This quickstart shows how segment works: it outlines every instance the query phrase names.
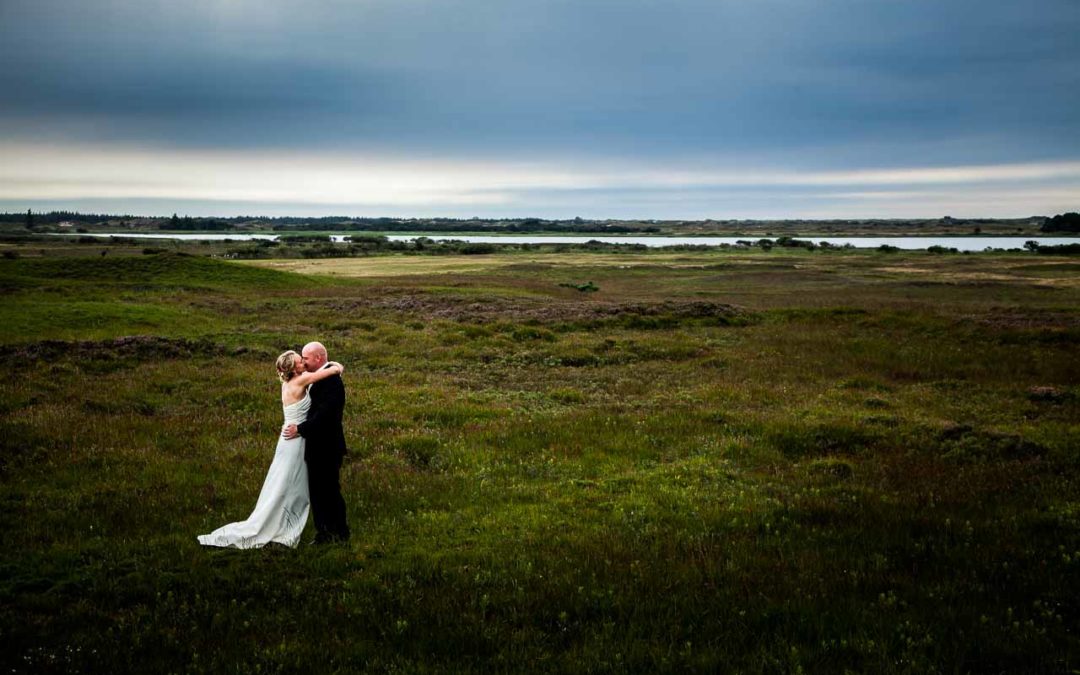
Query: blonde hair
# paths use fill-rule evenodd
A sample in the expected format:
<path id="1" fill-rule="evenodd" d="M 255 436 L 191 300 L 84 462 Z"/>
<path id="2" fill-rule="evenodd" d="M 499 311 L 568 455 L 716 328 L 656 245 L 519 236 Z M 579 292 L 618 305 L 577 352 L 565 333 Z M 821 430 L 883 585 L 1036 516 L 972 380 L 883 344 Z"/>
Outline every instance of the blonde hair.
<path id="1" fill-rule="evenodd" d="M 279 378 L 283 383 L 288 381 L 295 375 L 295 361 L 299 356 L 294 350 L 287 350 L 278 357 L 275 364 Z"/>

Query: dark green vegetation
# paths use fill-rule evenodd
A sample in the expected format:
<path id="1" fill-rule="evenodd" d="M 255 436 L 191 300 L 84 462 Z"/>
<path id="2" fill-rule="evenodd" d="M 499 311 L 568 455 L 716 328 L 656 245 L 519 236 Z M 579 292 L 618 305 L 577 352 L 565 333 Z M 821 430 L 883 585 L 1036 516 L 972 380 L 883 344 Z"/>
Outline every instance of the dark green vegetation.
<path id="1" fill-rule="evenodd" d="M 1063 213 L 1047 219 L 1041 229 L 1045 232 L 1080 233 L 1080 213 L 1075 212 Z"/>
<path id="2" fill-rule="evenodd" d="M 0 666 L 4 671 L 219 672 L 628 672 L 1071 672 L 1080 668 L 1080 344 L 1077 263 L 1061 257 L 782 250 L 740 253 L 549 256 L 471 272 L 354 278 L 305 276 L 178 254 L 34 257 L 36 250 L 0 262 L 0 332 L 13 366 L 0 387 Z M 347 366 L 349 455 L 343 475 L 354 539 L 348 546 L 236 552 L 201 549 L 194 536 L 248 515 L 270 460 L 281 415 L 272 359 L 316 336 Z"/>
<path id="3" fill-rule="evenodd" d="M 303 217 L 236 216 L 229 217 L 143 216 L 107 214 L 85 214 L 62 211 L 36 213 L 28 212 L 0 213 L 0 231 L 71 232 L 111 232 L 128 230 L 146 232 L 279 232 L 462 233 L 489 234 L 508 233 L 712 235 L 758 236 L 855 235 L 1033 235 L 1042 232 L 1077 232 L 1060 226 L 1074 223 L 1072 213 L 1053 217 L 1036 216 L 1009 219 L 944 217 L 924 219 L 797 220 L 619 220 L 577 218 L 554 220 L 531 217 L 494 219 L 358 217 L 342 216 Z"/>
<path id="4" fill-rule="evenodd" d="M 493 254 L 603 253 L 638 254 L 650 253 L 650 247 L 640 243 L 612 243 L 596 239 L 586 239 L 579 243 L 473 243 L 461 239 L 420 236 L 411 240 L 393 240 L 382 234 L 364 233 L 341 236 L 338 242 L 326 233 L 280 234 L 278 240 L 260 239 L 248 240 L 223 238 L 216 240 L 148 239 L 135 236 L 111 235 L 107 237 L 74 234 L 62 237 L 46 234 L 0 232 L 0 256 L 10 259 L 26 256 L 43 257 L 68 256 L 83 257 L 92 252 L 101 256 L 168 253 L 183 253 L 237 260 L 361 258 L 391 254 L 418 254 L 426 256 L 479 256 Z M 733 244 L 723 243 L 717 247 L 691 243 L 665 246 L 663 251 L 652 250 L 651 254 L 676 252 L 695 253 L 748 251 L 755 248 L 767 251 L 774 249 L 797 249 L 835 252 L 853 248 L 851 244 L 839 245 L 827 241 L 817 242 L 784 235 L 776 238 L 738 239 Z M 1023 249 L 1043 255 L 1075 256 L 1080 253 L 1080 243 L 1046 246 L 1029 239 Z M 940 255 L 960 254 L 958 249 L 932 245 L 925 250 Z M 878 252 L 897 252 L 899 247 L 883 244 L 877 247 Z"/>

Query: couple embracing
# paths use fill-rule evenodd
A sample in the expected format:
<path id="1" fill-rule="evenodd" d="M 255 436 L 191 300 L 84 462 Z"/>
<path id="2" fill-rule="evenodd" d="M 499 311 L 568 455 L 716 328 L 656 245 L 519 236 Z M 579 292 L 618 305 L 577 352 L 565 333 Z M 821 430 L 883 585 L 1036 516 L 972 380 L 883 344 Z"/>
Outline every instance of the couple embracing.
<path id="1" fill-rule="evenodd" d="M 309 510 L 312 512 L 317 533 L 312 543 L 319 544 L 348 540 L 350 532 L 346 522 L 345 504 L 340 489 L 340 470 L 346 447 L 342 423 L 345 395 L 341 363 L 329 362 L 326 348 L 316 341 L 304 346 L 300 354 L 290 350 L 278 356 L 276 367 L 281 383 L 281 394 L 285 423 L 255 507 L 247 520 L 228 524 L 209 534 L 198 536 L 199 543 L 208 546 L 242 548 L 260 548 L 271 541 L 295 548 L 305 527 Z"/>

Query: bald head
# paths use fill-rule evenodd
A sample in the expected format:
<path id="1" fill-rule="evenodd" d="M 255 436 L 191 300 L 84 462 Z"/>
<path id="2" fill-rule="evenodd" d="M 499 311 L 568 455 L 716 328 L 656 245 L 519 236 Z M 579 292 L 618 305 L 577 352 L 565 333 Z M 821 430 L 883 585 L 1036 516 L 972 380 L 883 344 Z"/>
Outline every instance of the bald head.
<path id="1" fill-rule="evenodd" d="M 313 372 L 319 370 L 329 361 L 326 349 L 320 342 L 310 342 L 303 347 L 301 354 L 304 367 L 307 372 Z"/>

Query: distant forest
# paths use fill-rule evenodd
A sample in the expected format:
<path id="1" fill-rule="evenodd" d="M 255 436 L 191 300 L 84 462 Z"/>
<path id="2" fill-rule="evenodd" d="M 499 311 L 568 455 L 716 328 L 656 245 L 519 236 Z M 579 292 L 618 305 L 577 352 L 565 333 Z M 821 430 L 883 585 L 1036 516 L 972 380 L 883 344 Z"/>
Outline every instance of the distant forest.
<path id="1" fill-rule="evenodd" d="M 19 224 L 30 226 L 55 226 L 65 222 L 83 225 L 120 225 L 168 231 L 226 231 L 269 228 L 276 231 L 317 231 L 331 229 L 337 231 L 392 231 L 411 232 L 419 230 L 441 232 L 489 232 L 646 233 L 659 233 L 661 228 L 647 223 L 629 222 L 593 221 L 578 218 L 565 220 L 546 220 L 538 218 L 498 219 L 471 219 L 433 218 L 429 219 L 376 217 L 370 218 L 353 218 L 344 216 L 300 217 L 237 216 L 233 217 L 194 217 L 187 216 L 155 217 L 109 214 L 85 214 L 68 211 L 54 211 L 46 213 L 28 212 L 0 213 L 0 223 Z"/>
<path id="2" fill-rule="evenodd" d="M 1041 229 L 1047 232 L 1064 232 L 1075 233 L 1080 232 L 1080 213 L 1073 212 L 1063 214 L 1054 216 L 1046 220 Z"/>
<path id="3" fill-rule="evenodd" d="M 546 220 L 534 218 L 507 220 L 405 219 L 381 218 L 368 218 L 341 220 L 327 219 L 286 219 L 273 219 L 273 230 L 312 230 L 331 229 L 347 231 L 390 231 L 411 232 L 419 230 L 439 232 L 491 232 L 498 233 L 515 232 L 519 233 L 540 232 L 590 233 L 660 233 L 662 228 L 643 224 L 625 224 L 580 220 Z"/>
<path id="4" fill-rule="evenodd" d="M 138 216 L 107 214 L 87 214 L 65 211 L 54 211 L 46 213 L 34 213 L 30 211 L 13 213 L 0 213 L 0 222 L 7 223 L 54 225 L 66 221 L 90 224 L 95 224 L 120 220 L 135 220 Z"/>
<path id="5" fill-rule="evenodd" d="M 744 225 L 767 223 L 801 224 L 822 223 L 849 224 L 890 223 L 900 225 L 917 225 L 933 222 L 954 226 L 960 224 L 976 226 L 980 224 L 1020 222 L 1040 223 L 1042 232 L 1080 233 L 1080 213 L 1071 212 L 1051 217 L 1034 217 L 1023 219 L 999 219 L 985 218 L 957 219 L 947 216 L 940 219 L 822 220 L 735 221 L 689 220 L 592 220 L 579 218 L 555 220 L 536 218 L 410 218 L 330 216 L 314 217 L 271 217 L 267 216 L 195 217 L 188 216 L 150 217 L 127 214 L 100 214 L 59 211 L 36 213 L 29 211 L 0 213 L 0 225 L 21 225 L 31 230 L 38 227 L 54 228 L 66 222 L 83 230 L 86 226 L 103 227 L 126 227 L 139 230 L 184 231 L 305 231 L 410 232 L 573 233 L 642 234 L 660 233 L 679 226 Z"/>

